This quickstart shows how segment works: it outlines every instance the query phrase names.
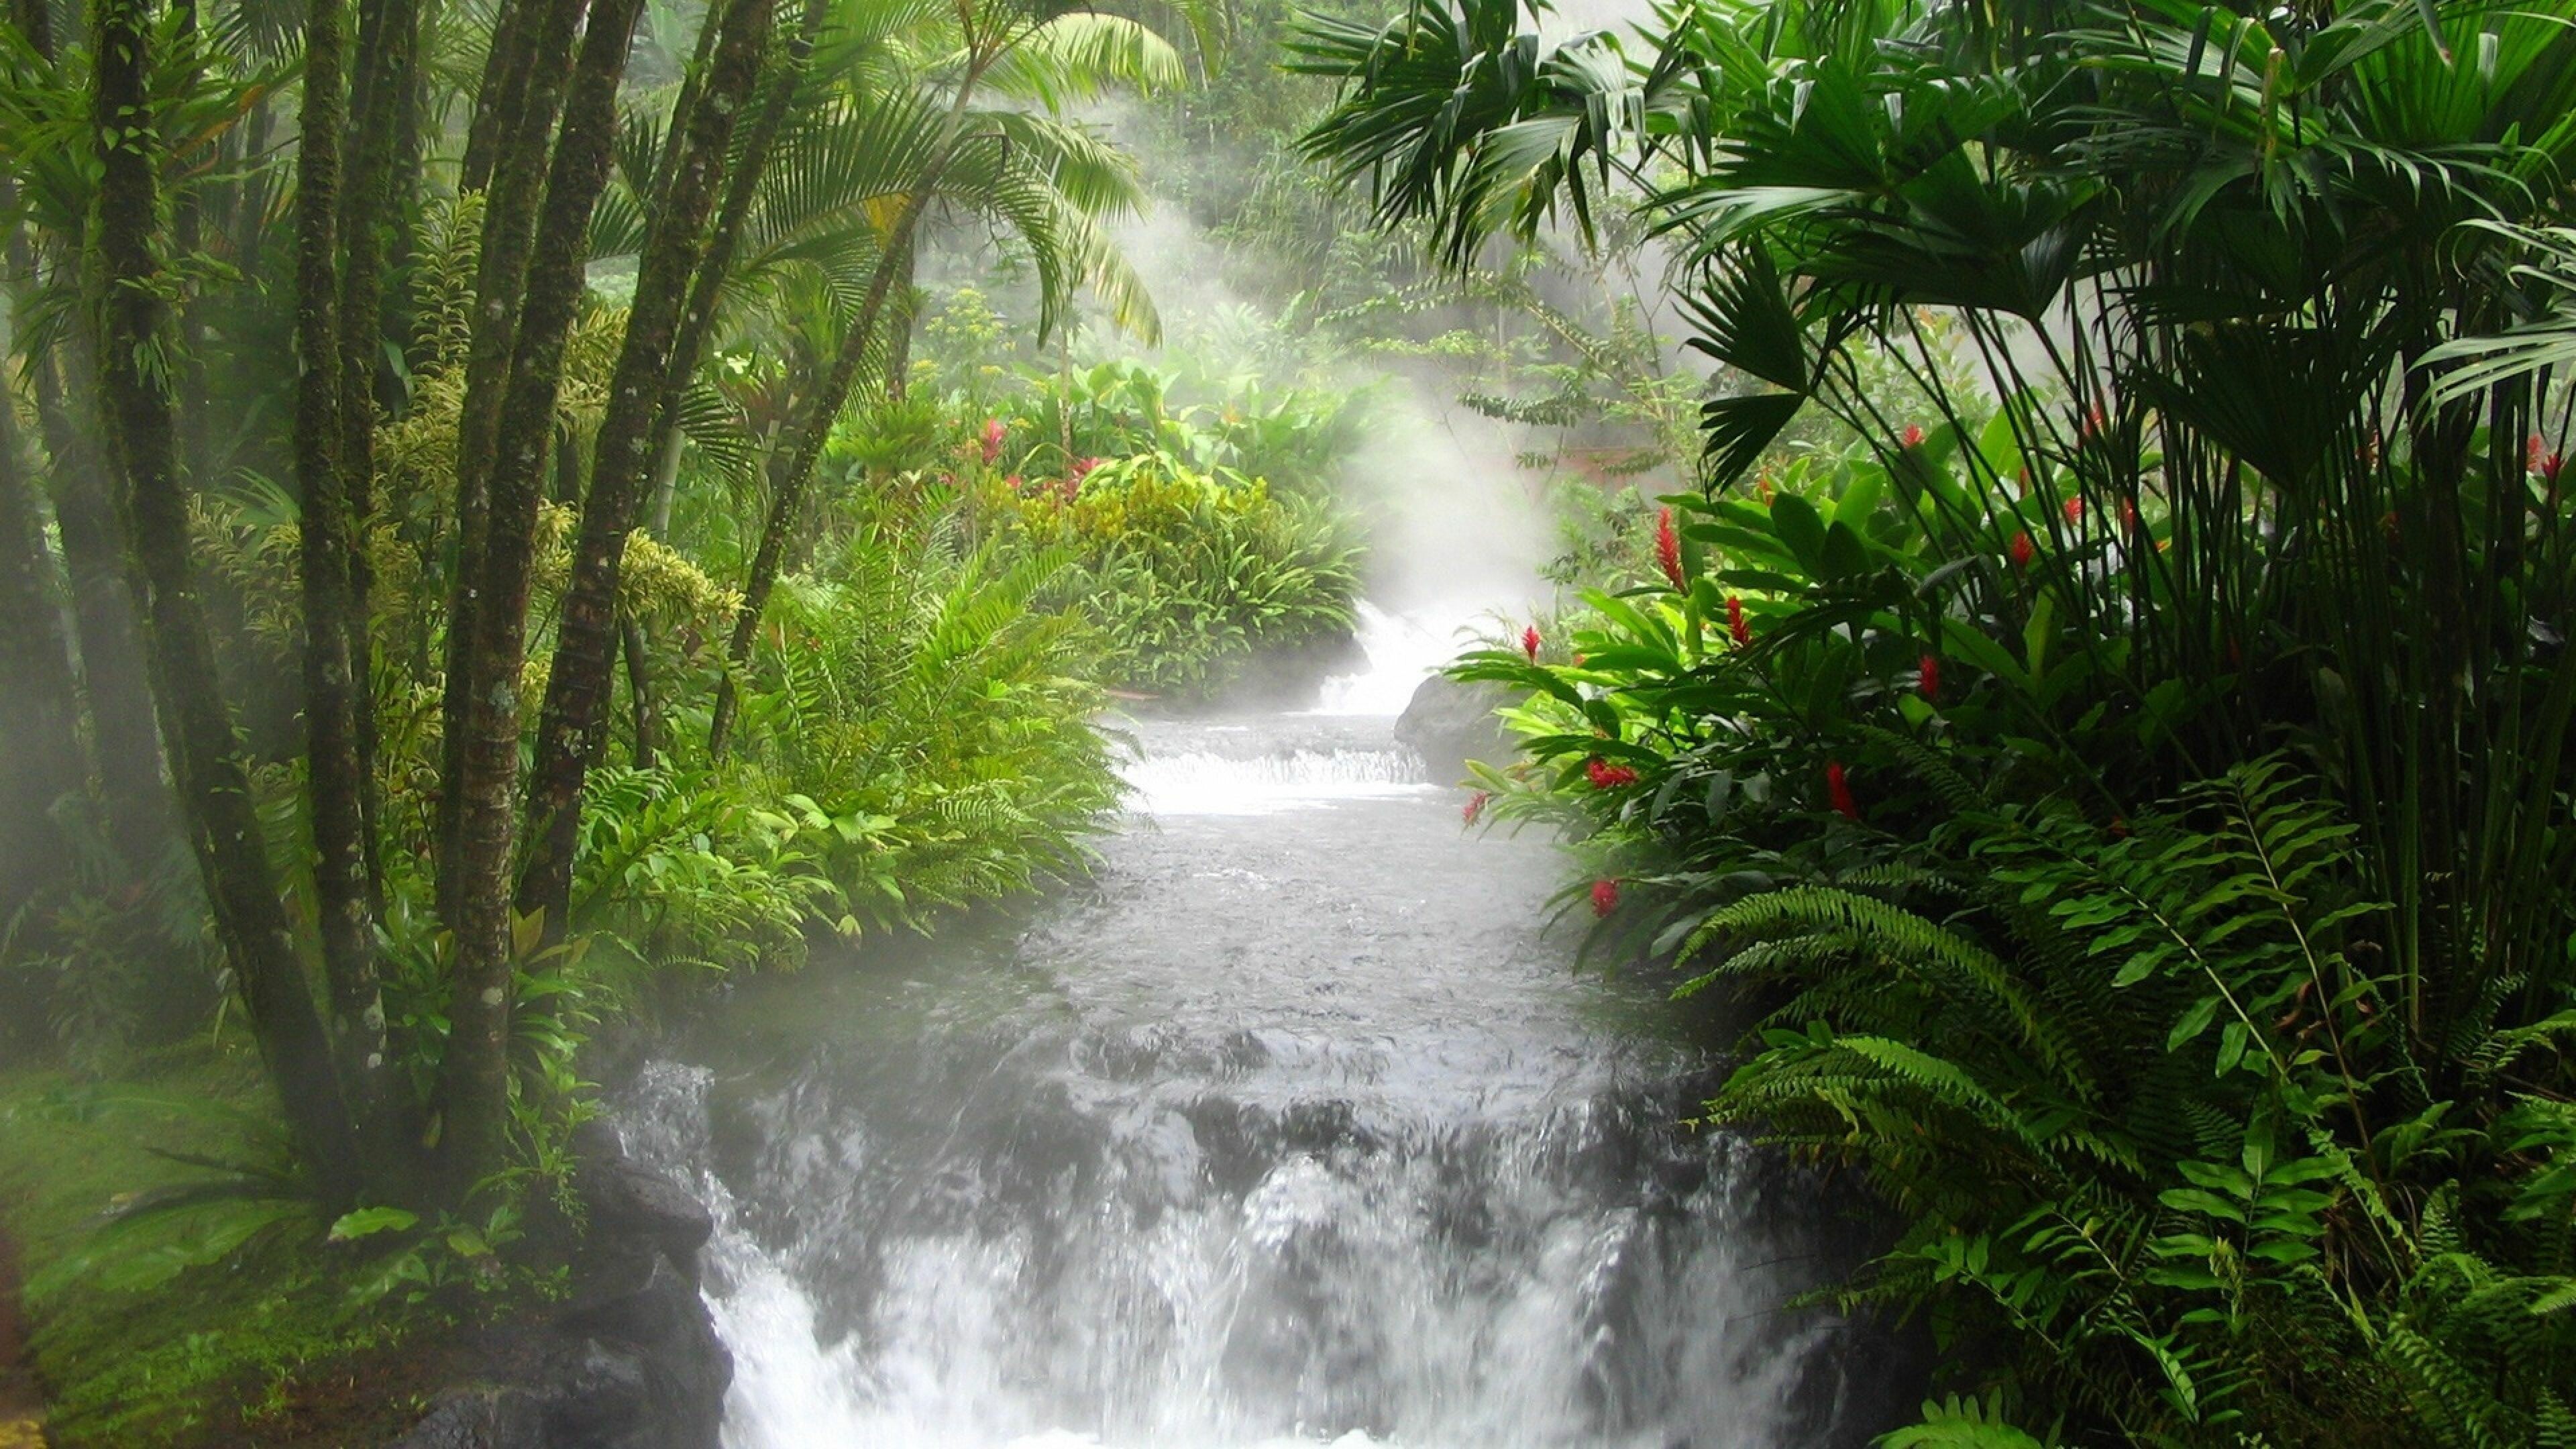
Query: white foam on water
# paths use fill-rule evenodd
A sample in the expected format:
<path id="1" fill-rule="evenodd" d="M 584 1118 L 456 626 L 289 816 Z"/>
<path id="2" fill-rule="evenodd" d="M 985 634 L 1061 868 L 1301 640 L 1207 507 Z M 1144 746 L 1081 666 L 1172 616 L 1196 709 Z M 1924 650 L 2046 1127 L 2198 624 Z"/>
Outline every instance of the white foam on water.
<path id="1" fill-rule="evenodd" d="M 1325 750 L 1306 749 L 1243 757 L 1198 750 L 1145 758 L 1130 765 L 1124 775 L 1133 791 L 1129 808 L 1151 816 L 1260 815 L 1354 800 L 1401 798 L 1437 792 L 1423 779 L 1419 762 L 1402 750 L 1336 748 Z"/>

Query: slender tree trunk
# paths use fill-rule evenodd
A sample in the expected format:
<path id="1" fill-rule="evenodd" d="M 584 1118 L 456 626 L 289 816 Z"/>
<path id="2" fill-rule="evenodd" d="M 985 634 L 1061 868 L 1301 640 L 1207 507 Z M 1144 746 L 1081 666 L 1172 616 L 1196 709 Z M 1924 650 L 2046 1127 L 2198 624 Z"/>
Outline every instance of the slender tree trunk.
<path id="1" fill-rule="evenodd" d="M 60 365 L 69 353 L 82 391 L 94 396 L 98 381 L 85 348 L 68 347 L 33 359 L 40 426 L 51 464 L 50 489 L 65 562 L 79 652 L 79 680 L 88 711 L 99 786 L 111 840 L 128 868 L 141 870 L 163 851 L 172 831 L 171 797 L 163 781 L 161 737 L 155 731 L 152 696 L 134 586 L 119 542 L 114 477 L 99 447 L 92 416 L 67 394 Z"/>
<path id="2" fill-rule="evenodd" d="M 353 513 L 340 459 L 345 374 L 337 272 L 340 144 L 345 122 L 343 92 L 344 0 L 308 0 L 297 171 L 297 348 L 299 369 L 294 436 L 296 470 L 301 489 L 299 568 L 302 594 L 308 811 L 314 840 L 317 913 L 338 1076 L 372 1174 L 392 1169 L 398 1083 L 388 1056 L 376 958 L 376 926 L 366 807 L 368 763 L 361 748 L 367 681 L 357 670 L 365 628 L 354 578 Z"/>
<path id="3" fill-rule="evenodd" d="M 338 466 L 352 533 L 348 556 L 350 669 L 356 683 L 353 704 L 371 904 L 381 915 L 384 885 L 377 850 L 381 836 L 381 787 L 378 770 L 379 732 L 373 687 L 372 566 L 369 544 L 373 515 L 374 435 L 378 420 L 377 384 L 386 367 L 382 349 L 383 274 L 388 232 L 399 229 L 393 168 L 405 112 L 410 108 L 420 25 L 419 0 L 361 0 L 357 77 L 353 84 L 349 131 L 354 143 L 345 177 L 339 230 L 342 252 L 338 347 L 340 431 Z"/>
<path id="4" fill-rule="evenodd" d="M 544 197 L 550 140 L 561 99 L 564 66 L 548 57 L 569 57 L 583 0 L 511 0 L 521 12 L 507 39 L 525 51 L 518 84 L 511 86 L 502 57 L 500 89 L 479 95 L 473 126 L 492 129 L 499 149 L 491 164 L 478 257 L 477 309 L 465 367 L 465 394 L 459 417 L 453 559 L 446 622 L 445 694 L 442 703 L 442 785 L 437 816 L 438 910 L 453 930 L 462 904 L 455 898 L 464 804 L 454 786 L 463 773 L 472 704 L 460 691 L 469 672 L 462 657 L 476 635 L 488 507 L 487 482 L 518 330 L 537 210 Z"/>
<path id="5" fill-rule="evenodd" d="M 666 375 L 662 403 L 655 413 L 649 453 L 665 459 L 666 477 L 655 498 L 656 533 L 667 531 L 671 483 L 676 483 L 678 417 L 682 401 L 713 334 L 723 286 L 761 180 L 828 11 L 827 0 L 809 0 L 787 51 L 788 63 L 769 77 L 728 185 L 690 291 Z"/>
<path id="6" fill-rule="evenodd" d="M 95 231 L 100 280 L 100 386 L 109 435 L 125 476 L 123 519 L 141 580 L 163 733 L 174 767 L 181 806 L 222 940 L 293 1139 L 328 1203 L 346 1204 L 354 1194 L 355 1143 L 320 1018 L 296 953 L 241 762 L 242 747 L 221 697 L 212 636 L 196 589 L 189 547 L 188 498 L 175 459 L 175 408 L 168 369 L 153 360 L 167 351 L 170 320 L 153 243 L 161 149 L 153 128 L 147 87 L 149 26 L 141 0 L 93 0 L 94 136 L 100 170 Z"/>
<path id="7" fill-rule="evenodd" d="M 865 362 L 896 280 L 910 271 L 909 253 L 919 222 L 955 154 L 972 98 L 993 55 L 978 53 L 971 57 L 943 120 L 941 135 L 913 192 L 908 195 L 876 263 L 862 307 L 845 334 L 833 368 L 812 403 L 783 473 L 773 471 L 772 497 L 728 647 L 728 668 L 719 680 L 709 735 L 710 755 L 723 757 L 737 700 L 732 680 L 746 662 L 782 560 L 784 548 L 823 450 Z"/>
<path id="8" fill-rule="evenodd" d="M 0 691 L 0 819 L 13 823 L 0 828 L 0 922 L 5 922 L 38 890 L 62 877 L 66 860 L 65 845 L 50 819 L 50 807 L 64 793 L 82 789 L 85 777 L 79 746 L 77 701 L 56 592 L 53 560 L 44 542 L 41 517 L 17 438 L 14 399 L 0 390 L 0 679 L 8 682 Z"/>
<path id="9" fill-rule="evenodd" d="M 745 665 L 783 559 L 786 541 L 801 510 L 822 450 L 852 392 L 901 269 L 899 254 L 909 249 L 934 181 L 928 180 L 906 200 L 873 273 L 863 305 L 844 337 L 833 367 L 812 402 L 784 470 L 773 470 L 772 496 L 728 645 L 729 669 L 719 681 L 709 736 L 709 754 L 720 759 L 726 751 L 737 702 L 732 677 Z M 943 145 L 931 174 L 944 170 L 951 146 Z"/>
<path id="10" fill-rule="evenodd" d="M 773 0 L 735 0 L 707 25 L 720 29 L 682 136 L 674 136 L 666 190 L 657 197 L 618 360 L 595 446 L 591 479 L 561 610 L 529 801 L 532 855 L 519 892 L 522 911 L 544 910 L 550 932 L 564 928 L 585 772 L 605 738 L 618 637 L 618 585 L 624 549 L 652 477 L 654 416 L 665 403 L 682 309 L 706 249 L 706 231 L 731 144 L 735 120 L 753 93 L 768 44 Z"/>
<path id="11" fill-rule="evenodd" d="M 621 623 L 621 643 L 628 679 L 633 737 L 633 762 L 637 768 L 650 768 L 657 759 L 659 720 L 651 671 L 650 646 L 640 622 L 631 614 L 626 614 Z"/>
<path id="12" fill-rule="evenodd" d="M 499 151 L 509 143 L 515 117 L 523 99 L 532 54 L 526 31 L 533 13 L 548 8 L 548 0 L 499 0 L 487 46 L 487 55 L 461 159 L 458 186 L 459 192 L 485 190 L 489 185 Z"/>
<path id="13" fill-rule="evenodd" d="M 642 0 L 603 0 L 592 11 L 572 78 L 527 270 L 527 283 L 488 482 L 488 519 L 471 634 L 449 680 L 450 697 L 466 701 L 464 750 L 446 788 L 459 805 L 453 885 L 455 960 L 449 1036 L 437 1090 L 446 1183 L 450 1197 L 459 1197 L 502 1163 L 508 1114 L 515 922 L 510 873 L 519 780 L 520 721 L 518 699 L 534 553 L 534 522 L 541 497 L 566 337 L 579 306 L 590 216 L 606 177 L 617 122 L 615 100 Z"/>

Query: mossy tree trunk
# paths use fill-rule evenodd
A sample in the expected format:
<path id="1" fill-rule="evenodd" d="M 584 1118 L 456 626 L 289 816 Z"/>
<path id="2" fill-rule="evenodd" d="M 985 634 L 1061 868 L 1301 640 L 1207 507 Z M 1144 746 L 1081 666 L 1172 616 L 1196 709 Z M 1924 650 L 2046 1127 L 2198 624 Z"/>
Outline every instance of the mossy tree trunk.
<path id="1" fill-rule="evenodd" d="M 606 178 L 617 127 L 616 98 L 642 0 L 603 0 L 592 8 L 563 104 L 563 120 L 544 185 L 542 214 L 531 237 L 506 387 L 494 407 L 494 443 L 484 481 L 484 538 L 465 590 L 475 600 L 461 640 L 451 647 L 447 697 L 461 706 L 461 736 L 443 790 L 455 804 L 454 848 L 441 873 L 455 944 L 447 1042 L 435 1099 L 445 1192 L 456 1199 L 503 1164 L 510 1095 L 509 1045 L 517 933 L 511 868 L 520 780 L 520 685 L 535 548 L 534 526 L 545 483 L 565 342 L 580 305 L 591 213 Z M 495 196 L 507 174 L 525 155 L 513 154 L 496 169 Z"/>
<path id="2" fill-rule="evenodd" d="M 160 724 L 173 769 L 182 819 L 205 881 L 216 925 L 292 1137 L 326 1204 L 354 1201 L 358 1183 L 354 1132 L 334 1072 L 330 1045 L 301 966 L 257 818 L 239 739 L 220 691 L 214 645 L 191 561 L 187 489 L 177 467 L 165 276 L 154 246 L 164 148 L 157 137 L 148 91 L 150 23 L 140 0 L 97 0 L 92 9 L 94 142 L 99 170 L 96 219 L 100 393 L 109 437 L 125 483 L 122 516 L 141 588 Z"/>
<path id="3" fill-rule="evenodd" d="M 556 645 L 538 738 L 529 804 L 530 860 L 520 888 L 520 909 L 545 912 L 547 930 L 560 934 L 568 907 L 583 782 L 605 734 L 618 649 L 618 589 L 623 552 L 653 478 L 655 416 L 676 403 L 667 384 L 676 365 L 693 370 L 695 361 L 674 355 L 684 308 L 707 250 L 707 229 L 725 173 L 737 119 L 753 95 L 770 37 L 773 0 L 735 0 L 706 22 L 720 32 L 672 130 L 661 189 L 654 196 L 633 299 L 598 435 L 567 587 L 558 615 Z"/>

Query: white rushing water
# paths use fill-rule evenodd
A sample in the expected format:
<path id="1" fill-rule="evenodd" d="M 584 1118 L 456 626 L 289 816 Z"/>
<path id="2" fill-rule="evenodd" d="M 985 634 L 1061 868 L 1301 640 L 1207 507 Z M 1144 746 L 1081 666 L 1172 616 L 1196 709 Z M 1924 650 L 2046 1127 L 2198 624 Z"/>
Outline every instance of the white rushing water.
<path id="1" fill-rule="evenodd" d="M 1462 833 L 1455 793 L 1426 785 L 1381 712 L 1143 724 L 1132 823 L 1106 842 L 1096 877 L 1024 915 L 746 985 L 633 1086 L 620 1114 L 632 1146 L 704 1186 L 719 1222 L 708 1256 L 708 1297 L 737 1364 L 725 1438 L 731 1449 L 1070 1449 L 1280 1449 L 1321 1444 L 1439 1449 L 1761 1449 L 1863 1442 L 1877 1412 L 1865 1341 L 1833 1317 L 1787 1308 L 1837 1243 L 1805 1180 L 1766 1163 L 1737 1139 L 1680 1127 L 1713 1068 L 1693 1048 L 1661 1035 L 1652 994 L 1572 973 L 1571 936 L 1545 921 L 1559 865 L 1547 845 Z M 1380 615 L 1372 671 L 1337 701 L 1399 702 L 1419 678 L 1400 623 Z"/>

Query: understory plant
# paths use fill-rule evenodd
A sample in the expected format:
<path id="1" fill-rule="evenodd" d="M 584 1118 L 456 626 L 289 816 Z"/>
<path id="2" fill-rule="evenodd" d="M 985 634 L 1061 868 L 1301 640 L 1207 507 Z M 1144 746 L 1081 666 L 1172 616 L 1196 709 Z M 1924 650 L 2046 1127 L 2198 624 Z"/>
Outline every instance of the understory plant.
<path id="1" fill-rule="evenodd" d="M 1924 1317 L 1947 1349 L 1937 1395 L 1888 1444 L 2457 1445 L 2567 1443 L 2576 1295 L 2568 1105 L 2576 1096 L 2575 674 L 2564 654 L 2576 555 L 2560 486 L 2559 263 L 2576 41 L 2565 12 L 2367 3 L 2261 14 L 2225 7 L 1668 6 L 1644 36 L 1540 39 L 1509 0 L 1425 0 L 1388 26 L 1315 21 L 1306 54 L 1350 89 L 1309 143 L 1459 262 L 1496 230 L 1631 210 L 1678 255 L 1677 299 L 1716 370 L 1702 412 L 1704 488 L 1665 499 L 1649 586 L 1592 592 L 1574 623 L 1469 656 L 1459 673 L 1513 687 L 1525 761 L 1483 771 L 1471 818 L 1547 818 L 1573 827 L 1600 946 L 1677 963 L 1684 991 L 1726 982 L 1758 1024 L 1710 1113 L 1867 1176 L 1896 1236 L 1846 1296 Z M 1824 449 L 1782 447 L 1818 411 L 1837 424 Z"/>

